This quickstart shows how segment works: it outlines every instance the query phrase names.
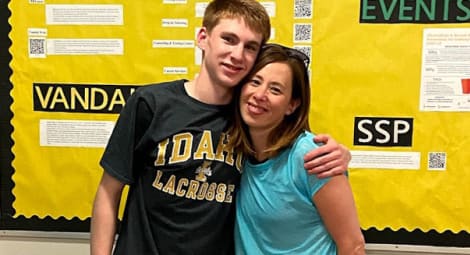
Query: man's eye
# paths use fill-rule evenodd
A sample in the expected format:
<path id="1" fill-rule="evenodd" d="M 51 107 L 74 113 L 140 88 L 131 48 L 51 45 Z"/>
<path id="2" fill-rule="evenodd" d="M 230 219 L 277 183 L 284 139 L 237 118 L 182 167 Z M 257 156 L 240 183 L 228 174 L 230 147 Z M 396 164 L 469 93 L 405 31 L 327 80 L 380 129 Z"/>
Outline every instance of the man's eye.
<path id="1" fill-rule="evenodd" d="M 231 37 L 227 36 L 222 36 L 222 39 L 227 42 L 229 43 L 233 43 L 234 41 L 235 40 Z"/>
<path id="2" fill-rule="evenodd" d="M 249 45 L 245 47 L 247 48 L 247 49 L 251 51 L 255 51 L 254 52 L 258 51 L 258 47 L 251 45 Z"/>

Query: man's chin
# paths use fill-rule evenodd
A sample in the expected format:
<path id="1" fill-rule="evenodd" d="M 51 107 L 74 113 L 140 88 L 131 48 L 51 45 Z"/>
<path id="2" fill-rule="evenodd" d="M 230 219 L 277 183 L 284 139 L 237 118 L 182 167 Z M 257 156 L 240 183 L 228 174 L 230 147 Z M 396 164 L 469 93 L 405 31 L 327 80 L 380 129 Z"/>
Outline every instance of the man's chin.
<path id="1" fill-rule="evenodd" d="M 223 81 L 222 83 L 223 83 L 225 87 L 233 88 L 235 87 L 241 82 L 241 78 L 230 78 L 226 77 Z"/>

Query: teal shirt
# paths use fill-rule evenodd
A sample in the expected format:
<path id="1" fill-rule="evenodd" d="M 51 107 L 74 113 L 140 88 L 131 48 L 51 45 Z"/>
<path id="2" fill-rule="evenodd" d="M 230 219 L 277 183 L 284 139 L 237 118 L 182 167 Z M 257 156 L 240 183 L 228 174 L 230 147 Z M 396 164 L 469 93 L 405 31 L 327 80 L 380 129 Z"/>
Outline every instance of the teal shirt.
<path id="1" fill-rule="evenodd" d="M 327 231 L 311 198 L 330 179 L 319 179 L 312 175 L 308 175 L 303 166 L 303 158 L 305 154 L 318 146 L 313 141 L 314 135 L 308 132 L 303 132 L 296 140 L 293 146 L 282 151 L 278 156 L 260 164 L 252 164 L 246 160 L 243 168 L 240 189 L 237 194 L 236 209 L 235 243 L 237 255 L 247 254 L 251 255 L 290 254 L 300 255 L 305 254 L 336 254 L 336 245 Z"/>

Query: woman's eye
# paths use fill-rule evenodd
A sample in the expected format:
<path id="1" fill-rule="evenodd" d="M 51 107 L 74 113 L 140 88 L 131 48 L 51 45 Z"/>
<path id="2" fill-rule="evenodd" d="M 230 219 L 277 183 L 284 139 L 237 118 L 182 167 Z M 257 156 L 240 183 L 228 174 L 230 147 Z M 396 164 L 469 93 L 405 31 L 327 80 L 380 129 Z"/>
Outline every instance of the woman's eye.
<path id="1" fill-rule="evenodd" d="M 271 87 L 271 89 L 269 90 L 271 90 L 273 94 L 278 95 L 282 93 L 282 90 L 280 88 L 276 87 Z"/>
<path id="2" fill-rule="evenodd" d="M 254 79 L 253 80 L 252 79 L 250 83 L 255 86 L 261 85 L 259 84 L 262 83 L 258 80 Z"/>

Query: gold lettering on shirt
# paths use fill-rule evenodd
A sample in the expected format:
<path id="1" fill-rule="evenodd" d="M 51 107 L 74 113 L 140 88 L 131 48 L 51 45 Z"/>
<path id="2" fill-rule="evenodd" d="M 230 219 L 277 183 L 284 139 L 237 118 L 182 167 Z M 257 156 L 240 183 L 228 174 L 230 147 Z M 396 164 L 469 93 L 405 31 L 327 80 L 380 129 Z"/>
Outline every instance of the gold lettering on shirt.
<path id="1" fill-rule="evenodd" d="M 217 185 L 216 183 L 211 183 L 209 186 L 209 187 L 206 194 L 206 200 L 211 201 L 214 199 L 215 195 L 215 193 Z"/>
<path id="2" fill-rule="evenodd" d="M 203 159 L 212 160 L 214 159 L 214 155 L 212 137 L 210 131 L 206 130 L 203 133 L 200 141 L 196 151 L 194 153 L 194 159 Z"/>
<path id="3" fill-rule="evenodd" d="M 154 166 L 161 166 L 165 164 L 165 154 L 167 147 L 169 143 L 169 138 L 166 139 L 162 141 L 158 144 L 157 157 L 154 163 Z"/>
<path id="4" fill-rule="evenodd" d="M 194 180 L 191 180 L 186 194 L 186 198 L 196 199 L 196 194 L 199 187 L 199 182 Z"/>
<path id="5" fill-rule="evenodd" d="M 176 195 L 179 197 L 184 197 L 185 193 L 185 190 L 183 190 L 183 187 L 187 187 L 189 182 L 190 181 L 186 178 L 183 178 L 179 180 L 178 185 L 176 191 Z"/>
<path id="6" fill-rule="evenodd" d="M 227 148 L 225 140 L 226 140 L 227 136 L 225 133 L 222 133 L 221 137 L 219 140 L 219 141 L 216 152 L 215 160 L 222 162 L 224 162 L 224 158 L 226 163 L 231 166 L 233 166 L 234 161 L 233 160 L 233 148 L 231 149 Z M 225 158 L 224 156 L 224 151 L 226 154 Z"/>
<path id="7" fill-rule="evenodd" d="M 216 198 L 215 196 L 215 198 L 217 202 L 224 202 L 225 198 L 226 190 L 227 190 L 227 186 L 224 184 L 222 183 L 217 186 Z"/>
<path id="8" fill-rule="evenodd" d="M 228 203 L 232 203 L 233 197 L 232 198 L 232 193 L 233 193 L 235 189 L 235 185 L 228 185 L 227 193 L 225 199 L 224 203 L 225 202 Z"/>
<path id="9" fill-rule="evenodd" d="M 157 170 L 156 177 L 153 183 L 153 187 L 155 187 L 157 189 L 161 190 L 163 186 L 163 185 L 160 181 L 161 178 L 163 174 L 163 172 L 159 170 L 158 172 Z"/>
<path id="10" fill-rule="evenodd" d="M 163 172 L 162 170 L 157 170 L 155 179 L 152 186 L 156 189 L 166 193 L 170 195 L 175 195 L 179 197 L 183 197 L 194 200 L 198 200 L 215 201 L 219 203 L 232 203 L 233 199 L 233 193 L 235 189 L 235 185 L 233 184 L 218 183 L 212 182 L 213 183 L 204 182 L 202 183 L 196 180 L 189 180 L 186 178 L 182 178 L 178 180 L 174 174 L 171 174 L 166 181 L 162 180 Z"/>
<path id="11" fill-rule="evenodd" d="M 174 164 L 184 162 L 193 159 L 205 159 L 208 163 L 212 160 L 225 163 L 230 166 L 235 166 L 240 173 L 241 171 L 243 157 L 241 153 L 236 153 L 236 159 L 234 160 L 234 153 L 233 148 L 229 148 L 226 146 L 228 135 L 224 133 L 222 133 L 217 145 L 215 152 L 214 151 L 214 146 L 210 130 L 205 130 L 194 153 L 191 152 L 194 139 L 193 135 L 187 132 L 174 135 L 171 140 L 168 138 L 159 142 L 157 148 L 156 157 L 154 162 L 154 166 L 163 166 L 166 164 Z M 168 147 L 171 155 L 167 155 Z M 168 156 L 168 163 L 165 162 Z M 191 158 L 191 153 L 193 154 L 193 158 Z"/>
<path id="12" fill-rule="evenodd" d="M 191 133 L 182 133 L 173 136 L 173 148 L 171 156 L 169 160 L 169 164 L 173 164 L 181 162 L 183 162 L 189 159 L 191 155 L 190 152 L 191 152 L 192 144 L 193 137 Z"/>
<path id="13" fill-rule="evenodd" d="M 197 195 L 197 199 L 199 200 L 203 200 L 205 197 L 209 184 L 206 182 L 204 182 L 201 186 Z"/>
<path id="14" fill-rule="evenodd" d="M 175 182 L 176 178 L 175 175 L 171 175 L 167 182 L 163 188 L 162 191 L 163 191 L 170 194 L 174 194 L 175 190 Z"/>

